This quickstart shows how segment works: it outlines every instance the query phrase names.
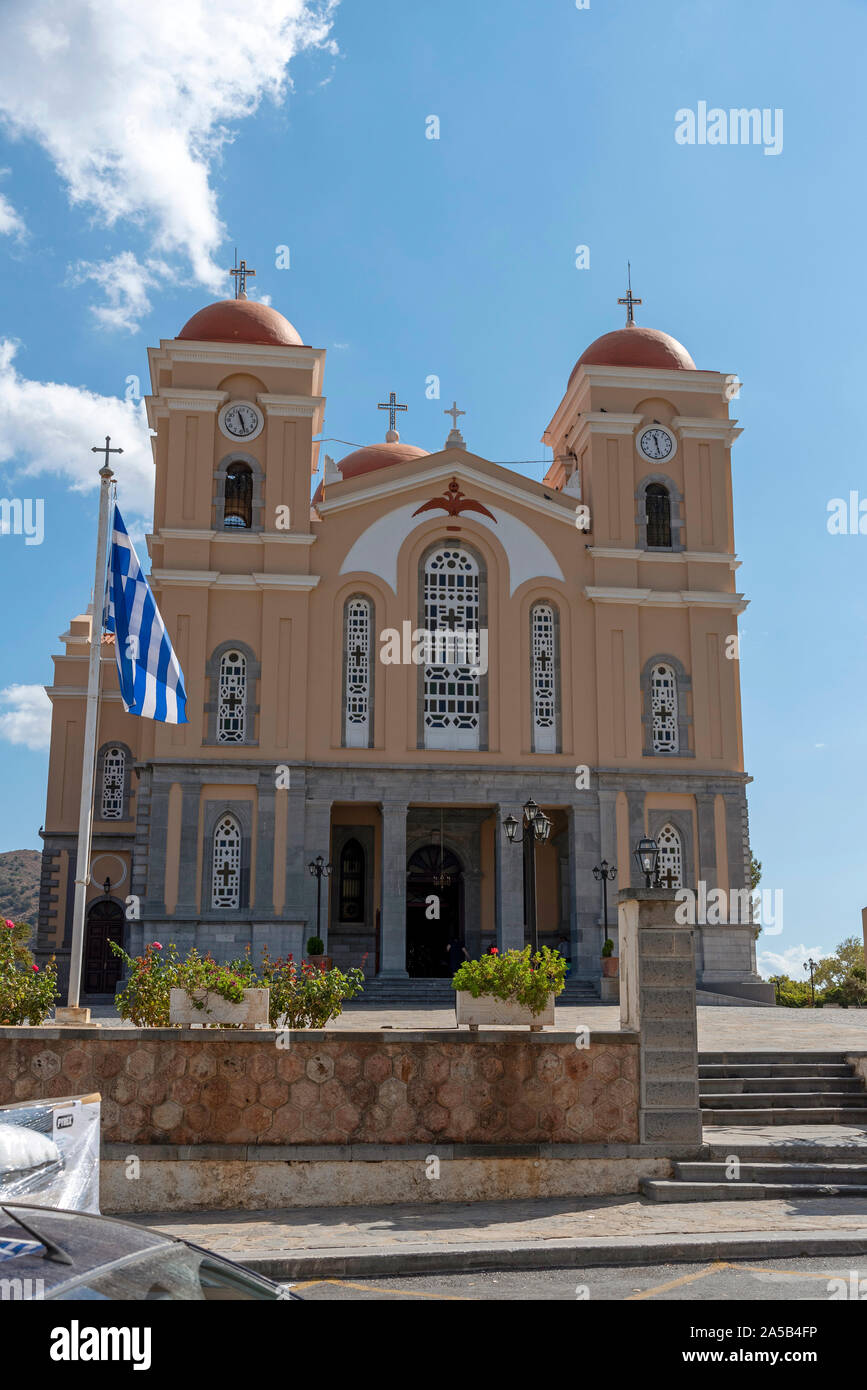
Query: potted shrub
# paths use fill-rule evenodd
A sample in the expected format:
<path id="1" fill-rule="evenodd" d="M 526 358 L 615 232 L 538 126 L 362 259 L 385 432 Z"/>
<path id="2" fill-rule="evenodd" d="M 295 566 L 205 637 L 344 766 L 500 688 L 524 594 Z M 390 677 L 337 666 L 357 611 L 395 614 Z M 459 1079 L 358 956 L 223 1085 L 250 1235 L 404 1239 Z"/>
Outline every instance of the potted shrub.
<path id="1" fill-rule="evenodd" d="M 603 977 L 610 978 L 616 978 L 618 974 L 619 960 L 613 953 L 614 949 L 614 942 L 609 938 L 605 940 L 602 948 L 601 957 L 602 971 Z"/>
<path id="2" fill-rule="evenodd" d="M 553 1026 L 555 1019 L 554 999 L 564 988 L 567 962 L 556 952 L 543 947 L 532 956 L 530 946 L 521 951 L 511 950 L 501 953 L 494 948 L 480 960 L 462 962 L 451 982 L 456 992 L 456 1021 L 458 1026 L 465 1022 L 475 1032 L 481 1024 L 528 1025 L 532 1031 L 540 1031 L 544 1025 Z"/>
<path id="3" fill-rule="evenodd" d="M 173 943 L 164 953 L 161 943 L 154 941 L 146 946 L 144 955 L 133 959 L 116 943 L 111 943 L 112 949 L 125 960 L 128 970 L 128 984 L 115 998 L 121 1018 L 129 1018 L 136 1026 L 205 1025 L 254 1028 L 269 1026 L 269 991 L 257 981 L 249 960 L 224 965 L 192 948 L 182 961 Z"/>
<path id="4" fill-rule="evenodd" d="M 330 970 L 332 966 L 332 958 L 325 955 L 325 944 L 320 936 L 311 936 L 307 942 L 307 960 L 321 970 Z"/>
<path id="5" fill-rule="evenodd" d="M 309 960 L 296 964 L 291 955 L 286 959 L 270 960 L 267 950 L 263 950 L 262 977 L 270 989 L 270 1020 L 273 1027 L 280 1029 L 324 1028 L 328 1021 L 342 1013 L 342 1003 L 363 990 L 364 976 L 360 969 L 354 968 L 345 973 L 333 968 L 326 969 L 314 966 Z"/>

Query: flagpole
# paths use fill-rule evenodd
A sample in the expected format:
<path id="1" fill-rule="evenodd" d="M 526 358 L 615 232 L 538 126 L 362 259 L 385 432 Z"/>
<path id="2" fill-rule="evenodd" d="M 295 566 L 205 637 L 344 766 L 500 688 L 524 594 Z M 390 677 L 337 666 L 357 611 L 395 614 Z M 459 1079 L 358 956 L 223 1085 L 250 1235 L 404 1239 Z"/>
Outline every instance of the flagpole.
<path id="1" fill-rule="evenodd" d="M 106 455 L 100 471 L 100 492 L 97 549 L 93 596 L 81 785 L 69 980 L 66 1008 L 56 1008 L 54 1021 L 64 1023 L 89 1023 L 91 1010 L 79 1008 L 85 925 L 86 898 L 90 875 L 93 798 L 99 698 L 101 652 L 104 621 L 106 576 L 111 489 L 115 474 L 109 465 L 108 454 L 123 451 L 109 448 L 109 436 L 105 445 L 92 450 Z"/>

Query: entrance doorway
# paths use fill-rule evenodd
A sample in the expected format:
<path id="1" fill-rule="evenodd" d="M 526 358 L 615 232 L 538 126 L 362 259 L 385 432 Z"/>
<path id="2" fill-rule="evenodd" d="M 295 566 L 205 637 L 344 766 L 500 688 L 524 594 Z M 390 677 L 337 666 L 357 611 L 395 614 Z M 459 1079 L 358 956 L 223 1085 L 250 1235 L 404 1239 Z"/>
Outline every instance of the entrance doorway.
<path id="1" fill-rule="evenodd" d="M 449 942 L 455 938 L 463 945 L 463 885 L 461 863 L 453 853 L 437 844 L 431 844 L 418 849 L 409 859 L 407 875 L 406 966 L 410 978 L 449 978 L 453 972 L 448 959 Z M 428 913 L 430 898 L 438 898 L 439 918 L 429 918 Z M 441 870 L 451 879 L 448 885 L 438 886 L 435 879 Z"/>
<path id="2" fill-rule="evenodd" d="M 107 995 L 114 996 L 117 984 L 123 972 L 123 961 L 110 950 L 109 942 L 114 941 L 122 945 L 124 915 L 120 906 L 109 900 L 98 900 L 92 904 L 88 912 L 86 928 L 83 979 L 84 993 L 88 995 Z"/>

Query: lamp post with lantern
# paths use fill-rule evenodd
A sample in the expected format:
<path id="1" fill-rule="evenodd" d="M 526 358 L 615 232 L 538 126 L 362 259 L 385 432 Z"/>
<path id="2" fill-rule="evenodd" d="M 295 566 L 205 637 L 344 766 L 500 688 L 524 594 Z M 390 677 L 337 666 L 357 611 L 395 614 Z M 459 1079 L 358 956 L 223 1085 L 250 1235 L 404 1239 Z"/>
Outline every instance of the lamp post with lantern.
<path id="1" fill-rule="evenodd" d="M 520 836 L 521 824 L 516 817 L 509 815 L 504 820 L 504 827 L 510 844 L 528 844 L 528 852 L 525 857 L 527 872 L 527 897 L 531 950 L 534 956 L 538 950 L 538 937 L 536 875 L 536 843 L 548 841 L 551 830 L 551 821 L 531 797 L 523 806 L 523 830 Z"/>

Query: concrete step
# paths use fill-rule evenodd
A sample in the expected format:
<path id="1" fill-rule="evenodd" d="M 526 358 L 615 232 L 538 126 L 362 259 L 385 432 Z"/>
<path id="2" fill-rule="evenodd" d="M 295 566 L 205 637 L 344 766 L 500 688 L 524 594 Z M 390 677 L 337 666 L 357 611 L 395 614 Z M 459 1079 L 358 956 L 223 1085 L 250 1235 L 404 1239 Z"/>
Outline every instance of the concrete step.
<path id="1" fill-rule="evenodd" d="M 807 1183 L 683 1182 L 674 1180 L 645 1179 L 640 1179 L 640 1190 L 645 1197 L 657 1202 L 678 1203 L 713 1201 L 740 1201 L 827 1197 L 867 1198 L 867 1185 L 842 1185 Z"/>
<path id="2" fill-rule="evenodd" d="M 742 1063 L 738 1065 L 699 1064 L 699 1079 L 705 1079 L 751 1077 L 821 1077 L 852 1076 L 852 1068 L 847 1062 L 827 1063 L 782 1063 L 765 1062 L 761 1063 Z"/>
<path id="3" fill-rule="evenodd" d="M 762 1076 L 713 1078 L 699 1076 L 699 1089 L 702 1096 L 716 1096 L 726 1094 L 753 1094 L 822 1093 L 856 1093 L 861 1096 L 865 1096 L 864 1088 L 860 1078 L 849 1073 L 831 1078 L 820 1076 L 780 1077 Z"/>
<path id="4" fill-rule="evenodd" d="M 703 1126 L 798 1126 L 802 1125 L 845 1126 L 867 1125 L 867 1104 L 861 1108 L 854 1106 L 818 1106 L 798 1108 L 792 1105 L 787 1107 L 749 1108 L 733 1109 L 729 1108 L 711 1109 L 701 1107 L 701 1117 Z"/>
<path id="5" fill-rule="evenodd" d="M 709 1183 L 723 1182 L 730 1186 L 738 1187 L 745 1182 L 803 1185 L 807 1184 L 867 1186 L 867 1162 L 794 1162 L 786 1160 L 778 1161 L 740 1162 L 738 1180 L 727 1177 L 731 1167 L 726 1161 L 676 1161 L 673 1166 L 675 1179 L 679 1181 Z"/>
<path id="6" fill-rule="evenodd" d="M 699 1052 L 699 1066 L 714 1065 L 734 1066 L 739 1069 L 742 1065 L 767 1064 L 781 1065 L 786 1064 L 802 1065 L 809 1063 L 823 1063 L 838 1064 L 845 1063 L 845 1055 L 839 1051 L 739 1051 L 732 1050 L 720 1052 Z"/>
<path id="7" fill-rule="evenodd" d="M 718 1094 L 706 1095 L 701 1090 L 700 1103 L 702 1108 L 719 1110 L 734 1109 L 767 1108 L 771 1107 L 807 1109 L 813 1107 L 840 1108 L 851 1106 L 860 1108 L 867 1107 L 867 1095 L 861 1087 L 855 1092 L 827 1089 L 817 1091 L 778 1092 L 771 1089 L 761 1092 L 730 1091 Z"/>

